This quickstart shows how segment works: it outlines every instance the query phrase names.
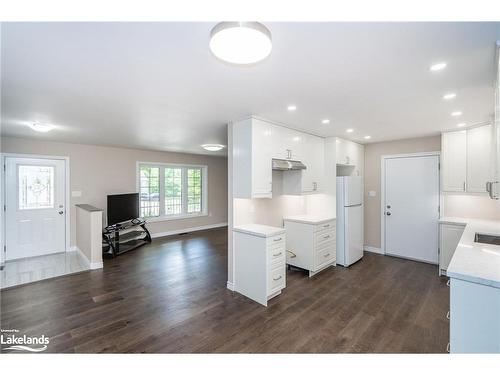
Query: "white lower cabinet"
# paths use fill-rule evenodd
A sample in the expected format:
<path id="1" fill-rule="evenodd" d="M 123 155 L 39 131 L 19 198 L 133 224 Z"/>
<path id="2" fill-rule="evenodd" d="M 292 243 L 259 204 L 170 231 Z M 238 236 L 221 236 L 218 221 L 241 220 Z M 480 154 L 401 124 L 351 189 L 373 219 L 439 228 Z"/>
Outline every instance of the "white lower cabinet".
<path id="1" fill-rule="evenodd" d="M 292 266 L 298 267 L 309 271 L 309 276 L 312 276 L 318 272 L 332 265 L 336 265 L 336 231 L 335 220 L 332 220 L 319 223 L 311 222 L 313 223 L 299 222 L 294 220 L 284 219 L 287 241 L 287 248 L 286 263 Z"/>
<path id="2" fill-rule="evenodd" d="M 500 289 L 494 287 L 453 278 L 451 279 L 450 300 L 450 353 L 500 353 Z"/>
<path id="3" fill-rule="evenodd" d="M 281 228 L 275 228 L 264 226 L 258 226 L 257 231 L 251 226 L 240 226 L 233 229 L 234 265 L 234 290 L 239 293 L 267 307 L 268 300 L 280 294 L 282 289 L 286 287 L 286 263 L 285 265 L 286 242 L 285 231 Z"/>
<path id="4" fill-rule="evenodd" d="M 441 223 L 439 227 L 440 228 L 439 237 L 440 244 L 439 247 L 439 275 L 445 274 L 452 257 L 460 241 L 462 235 L 465 228 L 465 224 L 457 224 Z"/>

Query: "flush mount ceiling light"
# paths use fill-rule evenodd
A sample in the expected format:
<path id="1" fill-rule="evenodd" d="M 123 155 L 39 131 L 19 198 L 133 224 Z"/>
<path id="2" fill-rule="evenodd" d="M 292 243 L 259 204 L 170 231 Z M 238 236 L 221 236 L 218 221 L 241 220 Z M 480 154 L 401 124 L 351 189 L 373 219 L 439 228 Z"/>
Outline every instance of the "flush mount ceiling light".
<path id="1" fill-rule="evenodd" d="M 457 127 L 465 127 L 466 125 L 466 123 L 461 123 L 457 124 Z"/>
<path id="2" fill-rule="evenodd" d="M 201 146 L 201 147 L 208 151 L 214 152 L 222 150 L 225 146 L 220 144 L 205 144 Z"/>
<path id="3" fill-rule="evenodd" d="M 287 108 L 288 111 L 294 111 L 298 108 L 294 105 L 289 105 Z"/>
<path id="4" fill-rule="evenodd" d="M 456 94 L 454 93 L 448 93 L 444 95 L 443 94 L 443 99 L 446 100 L 450 100 L 456 97 Z"/>
<path id="5" fill-rule="evenodd" d="M 35 131 L 40 132 L 48 132 L 54 129 L 55 127 L 55 126 L 50 124 L 37 122 L 35 122 L 30 124 L 29 123 L 30 128 Z"/>
<path id="6" fill-rule="evenodd" d="M 352 128 L 346 130 L 347 133 L 351 133 L 354 132 L 354 129 L 350 129 Z"/>
<path id="7" fill-rule="evenodd" d="M 371 136 L 370 135 L 366 135 L 365 137 L 364 135 L 364 139 L 368 139 L 366 140 L 371 139 Z"/>
<path id="8" fill-rule="evenodd" d="M 446 68 L 447 64 L 445 62 L 441 62 L 439 63 L 434 64 L 430 67 L 430 71 L 439 71 L 445 68 Z"/>
<path id="9" fill-rule="evenodd" d="M 209 47 L 213 54 L 218 58 L 229 63 L 241 65 L 256 63 L 266 58 L 270 53 L 272 49 L 271 33 L 265 26 L 257 22 L 220 22 L 211 31 Z"/>
<path id="10" fill-rule="evenodd" d="M 328 119 L 324 119 L 320 122 L 322 122 L 322 124 L 329 124 L 330 122 L 330 120 Z"/>
<path id="11" fill-rule="evenodd" d="M 461 116 L 462 114 L 462 112 L 460 111 L 455 111 L 451 113 L 451 116 L 456 117 Z"/>

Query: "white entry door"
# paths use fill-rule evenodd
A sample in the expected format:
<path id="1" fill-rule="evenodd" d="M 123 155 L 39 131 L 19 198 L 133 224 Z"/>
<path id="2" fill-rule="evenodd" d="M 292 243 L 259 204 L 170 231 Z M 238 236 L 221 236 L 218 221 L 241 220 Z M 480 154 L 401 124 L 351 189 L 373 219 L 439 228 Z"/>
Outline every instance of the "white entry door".
<path id="1" fill-rule="evenodd" d="M 384 220 L 385 224 L 385 254 L 392 255 L 432 263 L 438 263 L 438 232 L 439 210 L 439 156 L 434 154 L 429 156 L 419 156 L 386 158 L 384 162 L 385 168 Z"/>
<path id="2" fill-rule="evenodd" d="M 5 230 L 6 260 L 37 256 L 65 251 L 66 220 L 65 195 L 65 160 L 5 157 Z"/>

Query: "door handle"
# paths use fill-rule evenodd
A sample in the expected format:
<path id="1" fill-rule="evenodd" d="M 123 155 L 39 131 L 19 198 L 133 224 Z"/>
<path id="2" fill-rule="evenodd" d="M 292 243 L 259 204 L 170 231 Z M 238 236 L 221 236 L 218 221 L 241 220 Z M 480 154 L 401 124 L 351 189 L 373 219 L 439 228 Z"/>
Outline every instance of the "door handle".
<path id="1" fill-rule="evenodd" d="M 391 212 L 386 212 L 387 217 L 388 216 L 391 216 Z"/>
<path id="2" fill-rule="evenodd" d="M 61 215 L 65 214 L 64 213 L 64 211 L 59 211 L 58 213 Z"/>

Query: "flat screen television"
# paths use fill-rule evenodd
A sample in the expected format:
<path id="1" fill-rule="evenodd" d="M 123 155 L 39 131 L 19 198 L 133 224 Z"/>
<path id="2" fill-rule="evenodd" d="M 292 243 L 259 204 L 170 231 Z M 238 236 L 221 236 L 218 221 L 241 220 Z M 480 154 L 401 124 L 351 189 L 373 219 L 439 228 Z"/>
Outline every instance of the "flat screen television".
<path id="1" fill-rule="evenodd" d="M 131 193 L 127 194 L 107 195 L 107 226 L 139 218 L 139 193 Z"/>

